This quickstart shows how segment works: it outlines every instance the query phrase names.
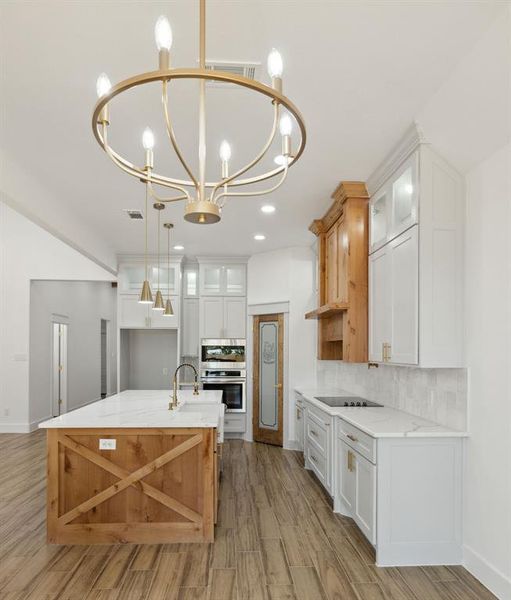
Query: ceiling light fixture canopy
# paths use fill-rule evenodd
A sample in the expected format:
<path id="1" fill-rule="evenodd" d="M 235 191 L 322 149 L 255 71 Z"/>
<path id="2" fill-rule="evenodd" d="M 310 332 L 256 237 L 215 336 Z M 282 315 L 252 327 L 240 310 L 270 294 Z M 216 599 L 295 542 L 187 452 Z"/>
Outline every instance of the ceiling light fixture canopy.
<path id="1" fill-rule="evenodd" d="M 106 74 L 102 73 L 98 79 L 97 88 L 98 100 L 93 111 L 92 126 L 95 138 L 113 162 L 124 171 L 142 181 L 151 197 L 158 202 L 168 202 L 185 201 L 185 219 L 193 223 L 204 224 L 219 222 L 221 211 L 227 199 L 234 196 L 242 197 L 263 195 L 272 192 L 282 185 L 287 176 L 289 167 L 297 161 L 303 152 L 306 140 L 305 124 L 297 108 L 282 92 L 283 59 L 274 47 L 268 57 L 268 72 L 271 79 L 271 86 L 225 71 L 206 69 L 206 41 L 205 0 L 199 0 L 200 10 L 199 68 L 171 68 L 172 29 L 166 16 L 160 16 L 155 25 L 155 40 L 159 55 L 158 69 L 131 77 L 112 86 Z M 231 173 L 229 169 L 232 154 L 231 147 L 227 141 L 222 142 L 220 149 L 221 172 L 217 181 L 206 181 L 206 117 L 205 98 L 207 80 L 228 83 L 256 92 L 267 97 L 273 106 L 273 119 L 269 136 L 263 147 L 249 163 Z M 133 88 L 160 81 L 163 116 L 170 144 L 187 174 L 186 180 L 156 173 L 153 165 L 154 136 L 149 128 L 144 129 L 142 142 L 145 153 L 145 165 L 137 166 L 110 147 L 108 136 L 109 116 L 112 102 L 115 97 Z M 199 161 L 198 175 L 194 174 L 179 147 L 175 134 L 169 104 L 170 89 L 176 80 L 195 80 L 199 81 L 199 136 L 197 150 Z M 246 173 L 260 163 L 272 145 L 278 129 L 281 135 L 283 162 L 275 168 L 260 174 L 242 177 Z M 239 187 L 258 183 L 278 176 L 278 181 L 266 190 L 238 191 Z M 177 191 L 177 195 L 163 198 L 157 195 L 154 189 L 155 184 Z M 298 126 L 300 138 L 295 154 L 293 153 L 291 135 L 294 121 Z"/>

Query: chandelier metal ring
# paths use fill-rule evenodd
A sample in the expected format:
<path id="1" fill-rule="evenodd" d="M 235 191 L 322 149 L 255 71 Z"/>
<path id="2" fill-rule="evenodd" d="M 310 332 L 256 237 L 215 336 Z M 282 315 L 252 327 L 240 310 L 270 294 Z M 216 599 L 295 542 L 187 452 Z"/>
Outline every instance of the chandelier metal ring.
<path id="1" fill-rule="evenodd" d="M 181 68 L 146 72 L 126 79 L 112 86 L 110 92 L 99 98 L 94 108 L 92 119 L 92 127 L 95 138 L 99 144 L 110 156 L 115 163 L 126 172 L 144 182 L 170 187 L 176 186 L 197 187 L 193 181 L 167 177 L 137 166 L 119 154 L 108 145 L 103 134 L 104 124 L 101 116 L 106 106 L 111 107 L 111 101 L 117 96 L 133 88 L 158 81 L 165 82 L 182 79 L 190 79 L 216 81 L 234 84 L 252 90 L 270 98 L 274 104 L 284 107 L 294 118 L 300 131 L 300 143 L 295 154 L 289 158 L 288 164 L 276 168 L 256 176 L 230 181 L 229 187 L 234 187 L 248 185 L 263 181 L 283 173 L 299 159 L 304 150 L 306 142 L 306 131 L 303 118 L 296 106 L 284 95 L 274 88 L 253 80 L 226 72 L 209 70 L 201 68 Z M 205 181 L 203 186 L 210 189 L 218 186 L 218 182 L 209 182 Z"/>

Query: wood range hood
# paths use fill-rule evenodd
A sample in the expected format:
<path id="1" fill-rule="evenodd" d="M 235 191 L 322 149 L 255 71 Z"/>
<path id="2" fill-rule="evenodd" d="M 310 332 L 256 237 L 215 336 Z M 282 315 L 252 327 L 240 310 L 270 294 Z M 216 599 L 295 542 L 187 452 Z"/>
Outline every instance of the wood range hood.
<path id="1" fill-rule="evenodd" d="M 308 229 L 318 237 L 318 291 L 319 307 L 305 315 L 305 319 L 318 319 L 318 360 L 343 360 L 347 362 L 367 362 L 368 312 L 368 206 L 369 196 L 364 182 L 350 181 L 342 181 L 332 194 L 333 202 L 324 216 L 313 221 Z"/>

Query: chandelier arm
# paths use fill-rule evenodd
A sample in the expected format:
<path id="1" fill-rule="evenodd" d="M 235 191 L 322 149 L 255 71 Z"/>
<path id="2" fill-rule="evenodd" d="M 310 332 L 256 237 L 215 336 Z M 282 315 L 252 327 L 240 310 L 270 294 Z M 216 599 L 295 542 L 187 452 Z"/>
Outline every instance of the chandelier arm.
<path id="1" fill-rule="evenodd" d="M 193 173 L 187 164 L 179 149 L 171 121 L 169 116 L 168 99 L 168 94 L 167 89 L 169 81 L 165 80 L 162 83 L 162 102 L 167 132 L 175 152 L 182 165 L 188 174 L 193 183 L 194 187 L 199 191 L 199 184 Z"/>
<path id="2" fill-rule="evenodd" d="M 149 181 L 148 185 L 150 194 L 152 198 L 159 202 L 165 203 L 183 200 L 191 200 L 189 194 L 185 193 L 177 196 L 171 197 L 161 197 L 155 193 L 151 183 Z"/>
<path id="3" fill-rule="evenodd" d="M 256 196 L 260 196 L 265 195 L 274 191 L 280 187 L 284 182 L 287 177 L 288 172 L 288 168 L 287 164 L 284 168 L 282 176 L 280 180 L 273 186 L 267 190 L 247 192 L 224 192 L 218 195 L 215 199 L 216 202 L 221 198 L 225 198 L 238 196 L 243 197 Z M 225 199 L 220 206 L 222 208 L 225 203 Z"/>
<path id="4" fill-rule="evenodd" d="M 102 125 L 103 134 L 102 138 L 104 150 L 112 161 L 125 172 L 140 179 L 142 182 L 147 184 L 151 187 L 150 192 L 154 198 L 160 201 L 166 201 L 160 199 L 154 192 L 152 188 L 153 183 L 182 192 L 183 197 L 179 199 L 191 199 L 186 189 L 182 187 L 167 181 L 161 181 L 153 176 L 148 170 L 140 170 L 135 167 L 130 167 L 122 162 L 108 144 L 107 131 L 107 126 L 104 122 Z"/>
<path id="5" fill-rule="evenodd" d="M 274 139 L 277 130 L 279 110 L 279 103 L 275 101 L 274 104 L 274 117 L 270 135 L 266 143 L 260 153 L 249 163 L 229 177 L 220 181 L 214 186 L 210 196 L 211 200 L 214 201 L 217 190 L 222 186 L 227 186 L 232 181 L 256 165 L 264 156 L 270 147 Z"/>
<path id="6" fill-rule="evenodd" d="M 189 193 L 183 188 L 177 187 L 179 186 L 174 186 L 174 188 L 182 192 L 180 195 L 172 197 L 160 197 L 154 190 L 152 183 L 149 181 L 147 183 L 149 191 L 152 197 L 156 200 L 160 202 L 171 202 L 184 199 L 191 200 Z"/>

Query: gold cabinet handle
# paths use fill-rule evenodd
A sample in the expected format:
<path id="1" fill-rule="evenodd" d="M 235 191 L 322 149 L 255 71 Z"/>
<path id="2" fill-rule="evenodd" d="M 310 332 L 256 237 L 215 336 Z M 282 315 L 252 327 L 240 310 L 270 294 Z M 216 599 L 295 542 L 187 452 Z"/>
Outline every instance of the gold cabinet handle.
<path id="1" fill-rule="evenodd" d="M 300 420 L 301 418 L 301 411 L 298 407 L 296 411 L 296 416 L 297 420 Z"/>
<path id="2" fill-rule="evenodd" d="M 311 435 L 315 435 L 313 436 L 317 437 L 317 433 L 316 431 L 311 429 L 310 431 Z"/>
<path id="3" fill-rule="evenodd" d="M 389 343 L 387 343 L 387 351 L 386 360 L 389 361 L 391 360 L 391 344 Z"/>
<path id="4" fill-rule="evenodd" d="M 352 435 L 351 434 L 347 434 L 347 438 L 354 442 L 358 442 L 358 439 Z"/>
<path id="5" fill-rule="evenodd" d="M 317 459 L 314 455 L 310 455 L 310 459 L 314 462 L 317 463 Z"/>
<path id="6" fill-rule="evenodd" d="M 275 388 L 281 389 L 282 388 L 282 384 L 279 383 L 279 384 L 274 385 L 274 389 Z"/>
<path id="7" fill-rule="evenodd" d="M 385 362 L 386 360 L 386 343 L 384 342 L 382 342 L 382 362 Z"/>
<path id="8" fill-rule="evenodd" d="M 347 467 L 350 472 L 353 472 L 354 470 L 353 460 L 354 456 L 352 452 L 350 451 L 348 451 L 347 458 Z"/>

